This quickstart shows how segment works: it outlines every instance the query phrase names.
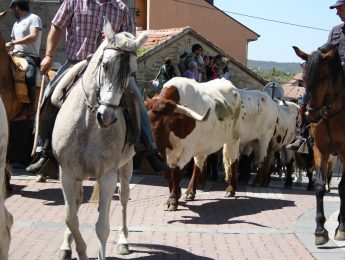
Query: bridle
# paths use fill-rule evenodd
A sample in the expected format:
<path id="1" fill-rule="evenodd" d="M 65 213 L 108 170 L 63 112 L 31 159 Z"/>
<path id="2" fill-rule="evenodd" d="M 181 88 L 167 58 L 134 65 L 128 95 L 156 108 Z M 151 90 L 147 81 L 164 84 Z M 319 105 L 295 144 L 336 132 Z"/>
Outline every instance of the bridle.
<path id="1" fill-rule="evenodd" d="M 100 105 L 114 109 L 117 109 L 121 107 L 120 105 L 114 105 L 110 103 L 102 101 L 100 97 L 101 85 L 101 74 L 102 73 L 98 72 L 99 77 L 97 78 L 96 97 L 96 104 L 94 105 L 90 102 L 84 87 L 84 77 L 81 78 L 81 84 L 82 88 L 85 98 L 85 104 L 90 111 L 94 112 L 98 109 Z M 100 69 L 105 67 L 107 64 L 103 62 L 104 51 L 107 50 L 114 50 L 120 53 L 121 54 L 114 56 L 117 58 L 122 55 L 127 56 L 133 55 L 137 56 L 136 52 L 134 51 L 123 48 L 110 46 L 103 47 L 103 51 L 99 58 L 97 62 L 97 66 L 96 70 L 100 70 Z"/>

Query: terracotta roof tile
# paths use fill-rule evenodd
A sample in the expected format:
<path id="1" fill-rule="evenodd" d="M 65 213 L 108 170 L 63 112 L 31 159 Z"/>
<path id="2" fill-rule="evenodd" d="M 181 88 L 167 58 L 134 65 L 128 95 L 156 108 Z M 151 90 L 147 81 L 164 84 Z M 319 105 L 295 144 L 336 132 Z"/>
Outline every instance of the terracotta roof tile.
<path id="1" fill-rule="evenodd" d="M 303 86 L 299 83 L 302 81 L 302 73 L 296 73 L 290 81 L 282 86 L 284 90 L 284 96 L 287 98 L 296 99 L 300 99 L 298 98 L 302 97 L 305 92 L 305 90 Z"/>
<path id="2" fill-rule="evenodd" d="M 143 47 L 145 48 L 146 47 L 151 48 L 156 46 L 170 39 L 177 34 L 181 33 L 181 32 L 190 27 L 182 27 L 180 28 L 172 28 L 164 29 L 152 30 L 148 30 L 148 34 L 149 33 L 147 42 L 145 43 Z M 139 34 L 144 31 L 137 31 L 137 35 L 139 35 Z"/>

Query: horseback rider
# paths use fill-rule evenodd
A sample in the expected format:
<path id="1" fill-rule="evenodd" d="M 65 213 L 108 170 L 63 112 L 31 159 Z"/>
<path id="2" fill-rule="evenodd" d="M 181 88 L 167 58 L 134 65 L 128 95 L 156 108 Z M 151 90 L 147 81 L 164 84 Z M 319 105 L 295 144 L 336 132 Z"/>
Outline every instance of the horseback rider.
<path id="1" fill-rule="evenodd" d="M 28 86 L 28 96 L 29 100 L 23 100 L 24 103 L 29 103 L 29 115 L 34 116 L 36 80 L 36 72 L 39 67 L 40 62 L 39 53 L 41 43 L 42 29 L 42 22 L 39 16 L 34 14 L 29 11 L 29 5 L 27 0 L 12 0 L 10 3 L 10 7 L 16 19 L 16 21 L 13 26 L 11 34 L 11 41 L 6 43 L 6 47 L 10 52 L 11 55 L 23 58 L 27 61 L 28 67 L 25 73 L 25 81 Z"/>
<path id="2" fill-rule="evenodd" d="M 26 171 L 33 172 L 37 172 L 42 168 L 49 158 L 53 157 L 51 148 L 51 141 L 52 133 L 56 117 L 58 112 L 58 108 L 54 107 L 50 100 L 56 80 L 71 66 L 82 60 L 86 60 L 89 55 L 94 53 L 102 41 L 104 36 L 102 32 L 103 24 L 103 16 L 107 17 L 112 25 L 114 32 L 117 33 L 125 31 L 133 33 L 133 22 L 128 7 L 120 0 L 65 0 L 60 7 L 52 21 L 52 23 L 47 40 L 45 56 L 41 63 L 41 73 L 46 74 L 53 64 L 53 58 L 64 30 L 65 28 L 67 32 L 66 39 L 66 50 L 67 60 L 57 73 L 45 90 L 44 97 L 41 106 L 41 113 L 40 132 L 42 144 L 42 151 L 38 160 L 26 168 Z M 146 108 L 144 104 L 141 94 L 134 78 L 131 77 L 129 85 L 135 96 L 135 101 L 139 103 L 141 122 L 141 143 L 135 146 L 137 152 L 144 152 L 153 169 L 158 172 L 168 168 L 157 152 L 156 146 Z"/>
<path id="3" fill-rule="evenodd" d="M 345 71 L 345 11 L 345 0 L 338 0 L 335 4 L 330 6 L 330 9 L 337 9 L 337 14 L 343 23 L 333 27 L 329 34 L 328 41 L 324 46 L 331 44 L 337 47 L 343 68 Z M 307 127 L 308 120 L 305 115 L 307 103 L 308 101 L 309 95 L 307 92 L 303 95 L 300 107 L 301 107 L 300 112 L 300 116 L 301 120 L 299 128 L 300 128 L 300 135 L 297 136 L 295 142 L 289 144 L 286 148 L 291 150 L 298 151 L 301 146 L 304 142 L 309 136 L 309 131 Z M 322 51 L 322 47 L 318 48 Z"/>

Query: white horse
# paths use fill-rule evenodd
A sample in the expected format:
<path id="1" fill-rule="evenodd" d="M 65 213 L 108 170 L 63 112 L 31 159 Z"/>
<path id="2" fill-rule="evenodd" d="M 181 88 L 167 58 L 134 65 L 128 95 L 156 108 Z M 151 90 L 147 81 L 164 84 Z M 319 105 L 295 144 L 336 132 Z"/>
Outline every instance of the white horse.
<path id="1" fill-rule="evenodd" d="M 4 203 L 5 199 L 5 192 L 6 192 L 4 180 L 5 176 L 6 156 L 7 152 L 8 140 L 8 124 L 5 107 L 0 97 L 0 259 L 4 260 L 8 259 L 8 253 L 11 237 L 10 231 L 13 223 L 13 219 L 11 214 L 7 210 Z"/>
<path id="2" fill-rule="evenodd" d="M 129 254 L 127 238 L 128 230 L 126 221 L 127 207 L 129 196 L 129 184 L 132 174 L 132 159 L 135 153 L 134 146 L 125 144 L 126 124 L 120 105 L 120 100 L 126 87 L 128 86 L 130 75 L 137 70 L 136 51 L 147 39 L 147 34 L 143 34 L 136 39 L 132 34 L 126 32 L 115 34 L 108 20 L 104 17 L 104 27 L 105 39 L 93 56 L 85 72 L 70 94 L 58 113 L 56 120 L 52 138 L 52 145 L 54 154 L 60 165 L 60 176 L 66 207 L 66 229 L 63 243 L 60 249 L 60 259 L 71 258 L 71 243 L 74 238 L 79 259 L 88 259 L 86 253 L 86 245 L 80 233 L 77 213 L 82 201 L 82 181 L 90 176 L 97 179 L 99 186 L 99 217 L 95 227 L 99 243 L 99 259 L 105 259 L 106 244 L 109 234 L 109 215 L 111 200 L 116 187 L 117 173 L 119 176 L 121 185 L 120 192 L 120 199 L 122 206 L 122 219 L 119 231 L 118 254 Z"/>

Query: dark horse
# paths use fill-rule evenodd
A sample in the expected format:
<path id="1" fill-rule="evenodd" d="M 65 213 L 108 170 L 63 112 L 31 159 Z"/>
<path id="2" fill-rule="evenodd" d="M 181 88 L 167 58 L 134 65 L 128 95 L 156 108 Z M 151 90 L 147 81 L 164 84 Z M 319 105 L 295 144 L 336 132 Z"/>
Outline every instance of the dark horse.
<path id="1" fill-rule="evenodd" d="M 308 114 L 308 118 L 311 122 L 311 130 L 314 141 L 314 155 L 316 175 L 316 179 L 314 184 L 317 202 L 316 222 L 317 226 L 315 232 L 315 245 L 322 245 L 329 241 L 328 232 L 324 227 L 325 220 L 323 203 L 323 199 L 326 191 L 325 186 L 327 178 L 328 166 L 328 161 L 330 154 L 338 155 L 345 166 L 345 99 L 345 77 L 337 49 L 335 46 L 328 44 L 321 47 L 316 51 L 310 54 L 306 54 L 296 47 L 293 47 L 297 55 L 301 58 L 306 61 L 303 73 L 303 79 L 306 90 L 310 95 L 307 106 Z M 338 188 L 340 199 L 340 210 L 338 218 L 339 224 L 334 235 L 336 240 L 345 240 L 345 177 L 344 170 Z"/>

